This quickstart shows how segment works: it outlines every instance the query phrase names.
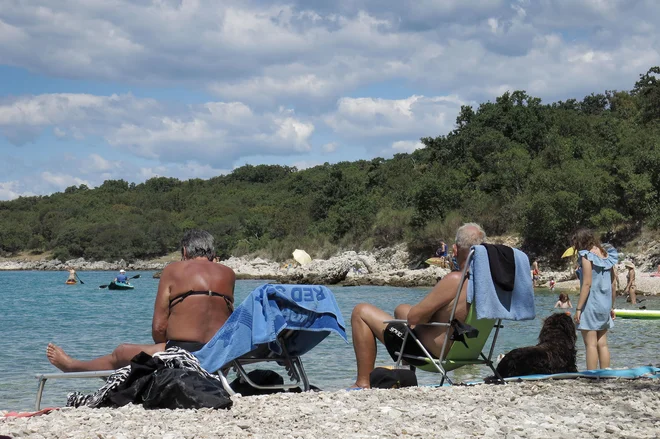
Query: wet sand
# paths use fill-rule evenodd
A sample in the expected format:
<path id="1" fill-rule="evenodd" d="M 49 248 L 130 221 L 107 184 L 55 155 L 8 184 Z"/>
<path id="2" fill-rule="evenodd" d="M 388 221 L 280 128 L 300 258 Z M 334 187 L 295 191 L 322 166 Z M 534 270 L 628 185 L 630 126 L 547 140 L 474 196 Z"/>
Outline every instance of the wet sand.
<path id="1" fill-rule="evenodd" d="M 660 380 L 579 380 L 526 382 L 503 385 L 458 386 L 439 388 L 424 387 L 393 390 L 340 391 L 299 394 L 283 394 L 255 397 L 236 397 L 232 410 L 156 410 L 146 411 L 140 406 L 129 406 L 117 409 L 65 409 L 34 418 L 0 418 L 0 434 L 16 438 L 116 438 L 210 438 L 219 437 L 282 438 L 352 438 L 437 437 L 558 438 L 562 437 L 581 438 L 656 438 L 660 433 Z"/>

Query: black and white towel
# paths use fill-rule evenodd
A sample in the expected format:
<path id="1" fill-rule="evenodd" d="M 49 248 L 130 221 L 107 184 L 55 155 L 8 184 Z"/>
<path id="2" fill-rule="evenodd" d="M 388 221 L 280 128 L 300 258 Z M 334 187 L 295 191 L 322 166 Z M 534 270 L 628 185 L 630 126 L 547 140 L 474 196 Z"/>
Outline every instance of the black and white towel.
<path id="1" fill-rule="evenodd" d="M 124 386 L 133 371 L 133 367 L 130 365 L 117 370 L 107 379 L 105 384 L 97 391 L 91 394 L 83 394 L 80 392 L 73 392 L 68 394 L 66 407 L 76 407 L 85 406 L 94 408 L 114 405 L 110 400 L 112 395 Z M 201 367 L 199 362 L 195 356 L 184 350 L 177 347 L 171 347 L 165 351 L 154 354 L 152 358 L 163 364 L 162 367 L 166 369 L 177 369 L 189 372 L 209 380 L 217 381 L 218 385 L 222 385 L 220 379 L 215 375 L 209 373 Z"/>

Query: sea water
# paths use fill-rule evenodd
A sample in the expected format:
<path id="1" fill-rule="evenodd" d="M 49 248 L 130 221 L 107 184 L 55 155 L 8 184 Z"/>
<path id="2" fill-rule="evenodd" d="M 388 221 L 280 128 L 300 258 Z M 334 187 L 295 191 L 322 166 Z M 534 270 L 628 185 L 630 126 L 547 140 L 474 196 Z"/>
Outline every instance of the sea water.
<path id="1" fill-rule="evenodd" d="M 131 280 L 136 289 L 128 291 L 116 291 L 98 288 L 112 281 L 115 272 L 79 272 L 84 284 L 64 285 L 68 273 L 23 271 L 19 272 L 0 272 L 0 410 L 24 410 L 33 408 L 37 387 L 36 373 L 58 372 L 47 360 L 45 353 L 48 342 L 54 342 L 75 358 L 88 359 L 110 353 L 120 342 L 151 343 L 151 320 L 158 281 L 152 278 L 153 272 L 130 272 L 127 276 L 142 275 L 139 279 Z M 336 390 L 350 387 L 356 379 L 355 359 L 351 343 L 350 315 L 354 306 L 361 302 L 371 303 L 391 313 L 399 303 L 417 303 L 428 292 L 429 288 L 359 287 L 331 286 L 347 326 L 348 344 L 335 334 L 331 334 L 319 345 L 303 357 L 303 364 L 312 384 L 326 390 Z M 613 368 L 640 366 L 658 362 L 660 320 L 618 320 L 608 336 Z M 517 347 L 536 344 L 543 317 L 558 311 L 553 309 L 559 292 L 537 289 L 536 294 L 537 319 L 531 321 L 504 322 L 493 357 Z M 74 390 L 89 393 L 101 386 L 103 381 L 92 379 L 49 380 L 45 389 L 42 407 L 65 405 L 67 393 Z M 452 372 L 455 379 L 464 380 L 491 375 L 485 366 L 469 366 Z M 240 303 L 252 290 L 265 283 L 261 281 L 238 281 L 236 287 L 236 303 Z M 383 346 L 379 344 L 376 365 L 393 365 L 392 361 Z M 438 383 L 438 375 L 419 371 L 417 375 L 421 385 Z M 584 369 L 585 363 L 583 344 L 578 338 L 578 369 Z M 650 309 L 660 309 L 660 298 L 648 298 L 644 304 Z M 577 291 L 571 294 L 572 305 L 577 305 Z M 618 298 L 616 307 L 631 307 Z"/>

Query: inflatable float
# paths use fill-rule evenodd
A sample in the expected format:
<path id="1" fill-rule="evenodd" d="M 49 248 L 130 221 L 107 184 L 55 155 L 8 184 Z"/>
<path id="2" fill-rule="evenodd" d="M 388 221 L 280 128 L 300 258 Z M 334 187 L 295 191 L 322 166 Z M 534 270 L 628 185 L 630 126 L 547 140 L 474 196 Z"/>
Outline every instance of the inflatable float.
<path id="1" fill-rule="evenodd" d="M 614 309 L 617 318 L 626 319 L 660 319 L 660 310 L 634 309 Z"/>

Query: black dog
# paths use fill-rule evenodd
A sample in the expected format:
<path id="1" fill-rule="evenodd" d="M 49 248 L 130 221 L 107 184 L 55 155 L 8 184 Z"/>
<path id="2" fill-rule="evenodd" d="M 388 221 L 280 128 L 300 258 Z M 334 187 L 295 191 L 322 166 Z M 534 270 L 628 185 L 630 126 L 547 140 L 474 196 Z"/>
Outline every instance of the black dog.
<path id="1" fill-rule="evenodd" d="M 499 363 L 496 369 L 502 378 L 538 374 L 550 374 L 572 372 L 577 372 L 576 361 L 576 328 L 572 318 L 564 313 L 556 313 L 546 318 L 539 335 L 539 343 L 535 346 L 524 347 L 515 349 L 506 354 Z"/>

